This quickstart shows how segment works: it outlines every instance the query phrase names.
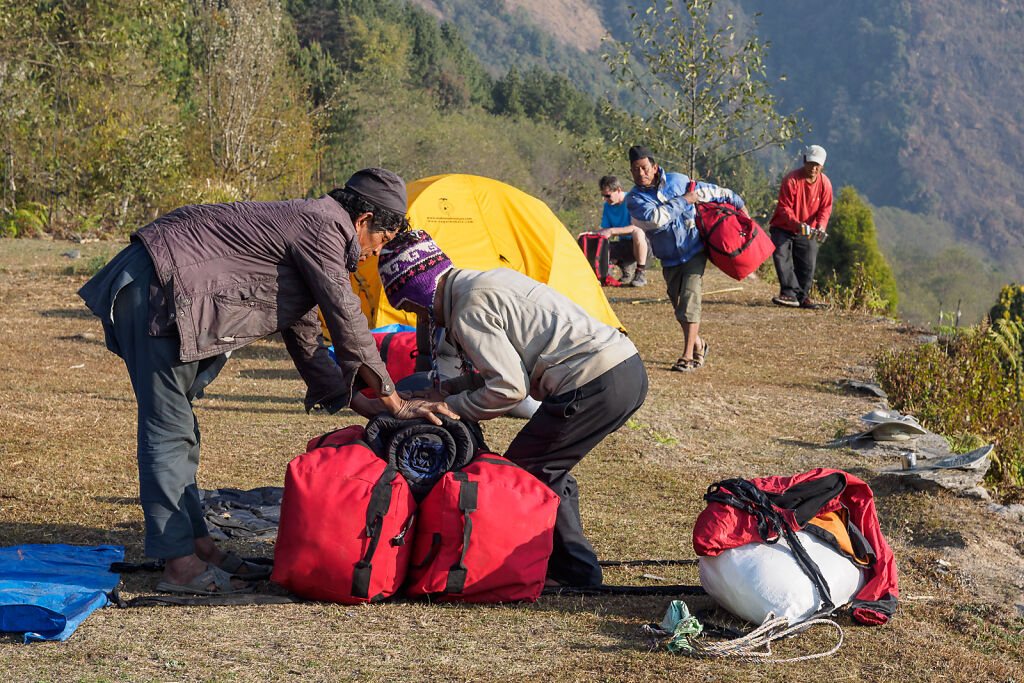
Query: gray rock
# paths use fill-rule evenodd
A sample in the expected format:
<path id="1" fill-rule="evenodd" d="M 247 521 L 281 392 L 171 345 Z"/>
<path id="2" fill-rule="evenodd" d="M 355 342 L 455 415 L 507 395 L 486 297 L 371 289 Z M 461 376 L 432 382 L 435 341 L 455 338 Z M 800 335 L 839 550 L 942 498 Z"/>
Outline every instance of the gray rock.
<path id="1" fill-rule="evenodd" d="M 1014 504 L 1007 506 L 996 504 L 992 504 L 988 506 L 989 511 L 1013 519 L 1024 521 L 1024 505 L 1020 504 Z"/>
<path id="2" fill-rule="evenodd" d="M 960 496 L 986 502 L 990 502 L 992 499 L 988 491 L 982 486 L 978 486 L 973 488 L 957 492 Z"/>
<path id="3" fill-rule="evenodd" d="M 855 434 L 831 441 L 827 445 L 834 447 L 847 447 L 856 451 L 860 456 L 875 457 L 899 461 L 902 453 L 909 451 L 916 453 L 919 465 L 924 464 L 931 460 L 940 460 L 951 456 L 947 441 L 941 436 L 926 430 L 925 434 L 903 441 L 876 441 L 872 438 Z"/>
<path id="4" fill-rule="evenodd" d="M 862 392 L 871 394 L 880 398 L 887 399 L 887 393 L 881 388 L 879 384 L 875 382 L 865 382 L 848 379 L 845 383 L 852 388 Z"/>
<path id="5" fill-rule="evenodd" d="M 62 254 L 63 256 L 72 259 L 77 259 L 81 257 L 81 254 L 79 250 L 71 250 Z"/>
<path id="6" fill-rule="evenodd" d="M 880 477 L 889 483 L 913 490 L 933 491 L 942 489 L 965 495 L 970 495 L 962 492 L 972 491 L 981 486 L 985 471 L 979 470 L 927 469 L 920 468 L 908 470 L 903 470 L 900 465 L 880 470 Z"/>

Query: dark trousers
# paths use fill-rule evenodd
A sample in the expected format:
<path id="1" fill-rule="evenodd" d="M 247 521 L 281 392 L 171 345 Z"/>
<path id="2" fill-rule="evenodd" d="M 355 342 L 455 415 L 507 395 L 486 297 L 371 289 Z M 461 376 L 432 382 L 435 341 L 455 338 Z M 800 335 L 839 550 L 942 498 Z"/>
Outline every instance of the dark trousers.
<path id="1" fill-rule="evenodd" d="M 819 244 L 816 240 L 776 227 L 770 227 L 770 235 L 775 248 L 773 259 L 780 286 L 780 295 L 792 296 L 798 301 L 802 301 L 810 296 L 813 283 Z"/>
<path id="2" fill-rule="evenodd" d="M 602 584 L 602 574 L 595 551 L 583 533 L 579 510 L 577 481 L 568 471 L 609 434 L 619 428 L 643 403 L 647 394 L 648 378 L 640 357 L 635 355 L 578 389 L 545 399 L 534 415 L 513 440 L 505 454 L 507 458 L 518 464 L 549 486 L 560 498 L 554 530 L 554 546 L 547 574 L 567 586 L 594 586 Z"/>
<path id="3" fill-rule="evenodd" d="M 149 274 L 143 274 L 118 292 L 114 302 L 112 331 L 130 376 L 138 407 L 137 448 L 141 502 L 145 519 L 147 556 L 157 558 L 183 557 L 194 552 L 194 539 L 208 535 L 196 481 L 200 441 L 199 427 L 190 403 L 218 373 L 226 360 L 225 355 L 187 363 L 179 361 L 179 337 L 151 337 L 148 332 Z"/>

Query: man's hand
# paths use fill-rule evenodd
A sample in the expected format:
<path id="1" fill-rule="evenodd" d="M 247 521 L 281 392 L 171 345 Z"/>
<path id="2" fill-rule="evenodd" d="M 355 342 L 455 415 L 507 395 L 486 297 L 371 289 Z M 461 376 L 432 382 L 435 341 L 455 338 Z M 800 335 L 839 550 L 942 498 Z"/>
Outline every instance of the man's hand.
<path id="1" fill-rule="evenodd" d="M 698 203 L 698 196 L 696 191 L 690 191 L 681 196 L 686 202 L 690 204 L 694 204 Z"/>
<path id="2" fill-rule="evenodd" d="M 444 415 L 453 419 L 459 419 L 459 416 L 454 412 L 442 401 L 432 401 L 421 399 L 414 399 L 407 401 L 403 401 L 397 411 L 392 413 L 396 418 L 405 419 L 418 418 L 422 417 L 427 419 L 436 425 L 440 425 L 443 423 L 437 415 Z"/>

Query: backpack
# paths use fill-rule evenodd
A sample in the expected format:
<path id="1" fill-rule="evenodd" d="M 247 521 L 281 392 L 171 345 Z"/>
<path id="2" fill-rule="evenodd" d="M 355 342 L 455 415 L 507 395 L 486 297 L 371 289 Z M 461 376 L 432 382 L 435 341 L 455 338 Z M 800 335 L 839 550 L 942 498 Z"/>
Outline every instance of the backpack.
<path id="1" fill-rule="evenodd" d="M 559 499 L 549 488 L 519 466 L 500 456 L 482 453 L 461 470 L 445 474 L 420 505 L 409 576 L 405 591 L 408 596 L 429 596 L 442 601 L 486 602 L 535 601 L 543 589 L 553 542 L 553 530 Z"/>
<path id="2" fill-rule="evenodd" d="M 896 610 L 898 593 L 897 574 L 894 555 L 881 532 L 870 487 L 863 480 L 840 470 L 820 468 L 789 477 L 768 477 L 749 480 L 729 479 L 711 485 L 705 498 L 709 503 L 694 522 L 693 548 L 701 558 L 720 556 L 728 550 L 759 543 L 773 544 L 784 539 L 797 565 L 814 586 L 822 611 L 832 611 L 846 602 L 845 595 L 834 601 L 829 584 L 819 564 L 804 547 L 797 532 L 806 532 L 862 569 L 864 581 L 855 589 L 851 603 L 852 616 L 858 622 L 869 625 L 885 624 Z M 750 583 L 749 590 L 762 592 L 762 587 Z M 731 590 L 738 588 L 733 580 Z"/>
<path id="3" fill-rule="evenodd" d="M 726 203 L 704 202 L 695 205 L 695 223 L 706 251 L 712 262 L 724 273 L 737 280 L 742 280 L 760 267 L 774 251 L 774 245 L 770 238 L 758 224 L 738 209 Z M 696 183 L 691 180 L 687 192 L 695 190 Z"/>
<path id="4" fill-rule="evenodd" d="M 605 286 L 620 286 L 620 283 L 609 275 L 610 253 L 610 244 L 607 238 L 597 232 L 584 232 L 578 236 L 577 241 L 587 260 L 601 284 Z"/>
<path id="5" fill-rule="evenodd" d="M 288 464 L 271 579 L 297 595 L 310 599 L 352 604 L 382 600 L 397 592 L 405 578 L 412 547 L 407 541 L 414 523 L 415 502 L 408 484 L 395 468 L 377 456 L 364 441 L 364 429 L 359 426 L 352 426 L 309 441 L 306 453 L 295 458 Z"/>

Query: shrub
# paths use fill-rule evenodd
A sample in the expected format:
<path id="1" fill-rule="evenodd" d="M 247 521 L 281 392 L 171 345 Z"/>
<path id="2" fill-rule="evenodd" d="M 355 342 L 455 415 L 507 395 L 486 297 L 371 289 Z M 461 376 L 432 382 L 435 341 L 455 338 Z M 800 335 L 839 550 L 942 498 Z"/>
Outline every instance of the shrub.
<path id="1" fill-rule="evenodd" d="M 9 237 L 27 237 L 41 233 L 47 222 L 47 210 L 45 206 L 35 202 L 21 202 L 15 211 L 0 222 L 0 236 Z"/>
<path id="2" fill-rule="evenodd" d="M 962 328 L 956 335 L 910 349 L 885 351 L 878 359 L 878 380 L 888 394 L 892 406 L 902 412 L 915 414 L 923 425 L 935 432 L 961 438 L 969 433 L 982 436 L 995 444 L 995 456 L 987 477 L 994 484 L 1003 483 L 1024 486 L 1024 406 L 1014 374 L 996 337 L 985 328 Z"/>
<path id="3" fill-rule="evenodd" d="M 830 306 L 847 310 L 860 311 L 876 315 L 890 315 L 893 311 L 891 302 L 881 290 L 878 285 L 868 274 L 863 264 L 856 264 L 846 278 L 841 281 L 833 271 L 819 288 L 820 298 Z"/>
<path id="4" fill-rule="evenodd" d="M 895 313 L 898 301 L 897 286 L 890 267 L 878 247 L 872 212 L 853 187 L 848 186 L 841 189 L 834 206 L 828 229 L 829 238 L 820 248 L 817 264 L 817 272 L 825 274 L 826 287 L 837 288 L 839 300 L 855 295 L 854 308 L 872 309 L 876 312 Z"/>
<path id="5" fill-rule="evenodd" d="M 1019 323 L 1024 322 L 1024 285 L 1014 284 L 1002 287 L 998 300 L 989 313 L 989 317 L 994 322 L 1001 319 L 1013 321 Z"/>

